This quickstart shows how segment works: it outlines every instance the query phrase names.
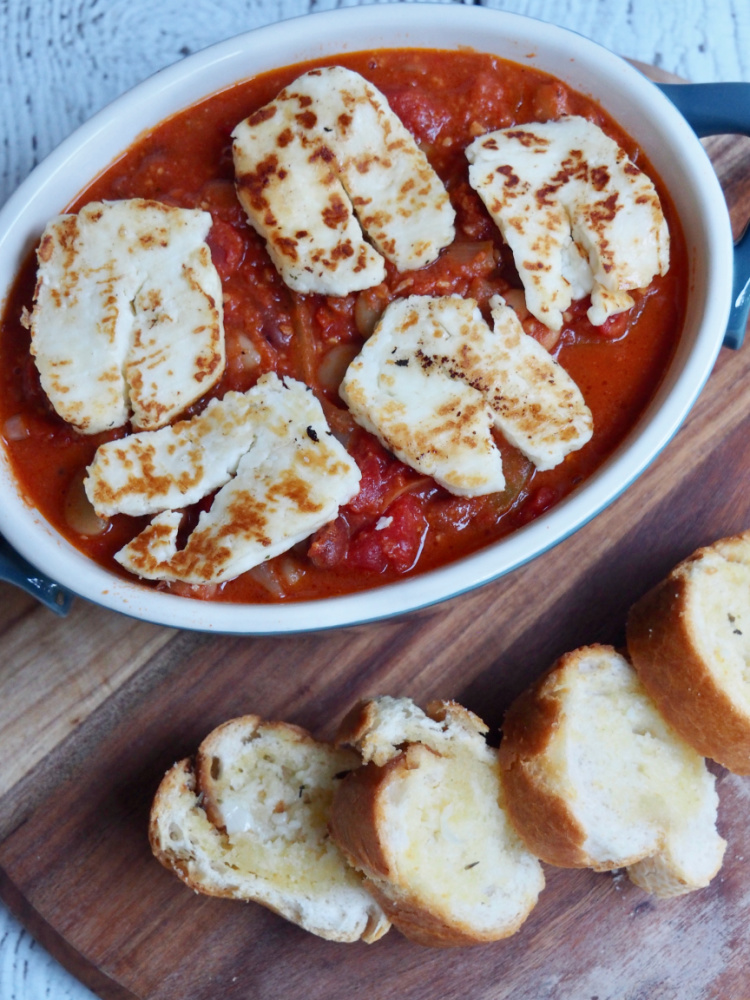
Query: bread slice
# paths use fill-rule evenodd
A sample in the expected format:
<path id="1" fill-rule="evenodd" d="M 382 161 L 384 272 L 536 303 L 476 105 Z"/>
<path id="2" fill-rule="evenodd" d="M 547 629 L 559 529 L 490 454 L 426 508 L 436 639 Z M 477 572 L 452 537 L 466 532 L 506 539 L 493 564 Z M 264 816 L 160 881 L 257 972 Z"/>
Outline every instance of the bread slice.
<path id="1" fill-rule="evenodd" d="M 667 720 L 699 752 L 739 774 L 750 774 L 750 530 L 702 548 L 680 564 L 630 610 L 627 629 L 628 652 L 643 683 Z"/>
<path id="2" fill-rule="evenodd" d="M 150 841 L 155 856 L 193 889 L 204 894 L 258 902 L 316 935 L 336 942 L 377 941 L 391 926 L 381 909 L 364 888 L 362 878 L 348 864 L 328 834 L 327 825 L 334 787 L 345 773 L 359 765 L 358 755 L 314 740 L 306 731 L 284 723 L 264 722 L 256 716 L 247 716 L 226 723 L 210 734 L 200 747 L 194 768 L 189 760 L 178 761 L 162 780 L 151 810 Z"/>
<path id="3" fill-rule="evenodd" d="M 540 865 L 517 836 L 504 810 L 496 752 L 486 744 L 483 734 L 487 728 L 479 718 L 453 702 L 433 703 L 426 714 L 409 700 L 383 697 L 362 704 L 343 722 L 338 740 L 362 751 L 364 766 L 348 775 L 336 788 L 330 823 L 331 834 L 352 864 L 365 873 L 367 886 L 395 926 L 410 939 L 423 945 L 446 946 L 478 944 L 507 937 L 519 928 L 535 904 L 545 881 Z"/>
<path id="4" fill-rule="evenodd" d="M 726 844 L 716 831 L 718 800 L 714 780 L 701 757 L 662 718 L 627 660 L 611 647 L 594 645 L 564 655 L 535 685 L 516 700 L 505 717 L 499 755 L 507 804 L 512 821 L 528 847 L 543 860 L 562 867 L 589 867 L 600 871 L 626 867 L 632 881 L 658 896 L 676 896 L 707 885 L 719 869 Z"/>
<path id="5" fill-rule="evenodd" d="M 354 749 L 364 762 L 382 766 L 395 756 L 400 748 L 412 743 L 421 743 L 453 756 L 462 750 L 471 753 L 486 746 L 483 737 L 489 728 L 477 715 L 454 701 L 433 701 L 428 704 L 425 712 L 409 698 L 395 698 L 388 695 L 359 702 L 343 719 L 339 726 L 336 738 L 337 746 Z"/>

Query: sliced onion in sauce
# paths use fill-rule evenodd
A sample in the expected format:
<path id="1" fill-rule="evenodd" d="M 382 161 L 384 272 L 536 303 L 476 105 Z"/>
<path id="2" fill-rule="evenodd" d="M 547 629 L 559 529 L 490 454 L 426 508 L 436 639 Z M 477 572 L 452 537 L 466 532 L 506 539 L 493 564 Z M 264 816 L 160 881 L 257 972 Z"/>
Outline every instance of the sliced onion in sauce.
<path id="1" fill-rule="evenodd" d="M 457 265 L 466 265 L 470 264 L 482 254 L 494 254 L 494 244 L 490 241 L 456 240 L 443 252 L 443 258 Z"/>
<path id="2" fill-rule="evenodd" d="M 299 561 L 290 555 L 286 554 L 268 562 L 262 563 L 249 570 L 247 575 L 278 599 L 288 596 L 289 592 L 305 573 L 304 568 Z"/>
<path id="3" fill-rule="evenodd" d="M 221 590 L 224 584 L 193 584 L 180 581 L 161 581 L 156 585 L 156 590 L 163 591 L 198 600 L 213 600 Z"/>
<path id="4" fill-rule="evenodd" d="M 30 431 L 23 414 L 15 414 L 6 420 L 3 430 L 3 435 L 7 441 L 20 441 L 30 436 Z"/>
<path id="5" fill-rule="evenodd" d="M 360 352 L 361 348 L 359 344 L 345 343 L 340 343 L 331 348 L 323 357 L 317 369 L 318 380 L 322 389 L 335 393 L 338 391 L 340 384 L 349 365 Z"/>
<path id="6" fill-rule="evenodd" d="M 526 333 L 538 341 L 551 353 L 556 346 L 561 335 L 561 331 L 551 330 L 534 317 L 529 311 L 527 307 L 524 294 L 521 289 L 512 289 L 503 295 L 506 302 L 516 313 Z"/>
<path id="7" fill-rule="evenodd" d="M 336 407 L 329 403 L 324 408 L 325 415 L 330 429 L 335 438 L 346 448 L 358 426 L 354 420 L 349 410 Z"/>
<path id="8" fill-rule="evenodd" d="M 83 481 L 87 472 L 83 468 L 74 476 L 69 485 L 65 496 L 64 507 L 65 520 L 69 527 L 79 535 L 88 536 L 94 536 L 102 534 L 108 528 L 108 522 L 97 515 L 84 490 Z"/>
<path id="9" fill-rule="evenodd" d="M 305 574 L 305 569 L 302 563 L 291 554 L 285 554 L 278 559 L 277 574 L 283 584 L 290 588 L 295 586 Z"/>
<path id="10" fill-rule="evenodd" d="M 521 322 L 529 315 L 524 293 L 522 289 L 514 288 L 505 293 L 503 297 L 508 306 L 512 308 Z"/>
<path id="11" fill-rule="evenodd" d="M 243 332 L 238 334 L 237 339 L 239 350 L 240 363 L 243 370 L 252 374 L 260 367 L 262 358 L 249 336 Z"/>
<path id="12" fill-rule="evenodd" d="M 354 316 L 355 324 L 360 335 L 366 339 L 371 336 L 389 301 L 389 292 L 384 286 L 377 286 L 359 293 L 354 306 Z"/>
<path id="13" fill-rule="evenodd" d="M 277 577 L 273 567 L 270 563 L 266 562 L 254 567 L 247 572 L 247 576 L 254 580 L 275 597 L 280 598 L 284 597 L 285 593 L 281 584 Z"/>
<path id="14" fill-rule="evenodd" d="M 506 484 L 504 490 L 488 498 L 492 504 L 496 516 L 500 516 L 509 510 L 516 502 L 529 485 L 534 476 L 535 470 L 533 464 L 516 448 L 508 443 L 500 436 L 499 432 L 493 431 L 496 443 L 502 454 Z"/>

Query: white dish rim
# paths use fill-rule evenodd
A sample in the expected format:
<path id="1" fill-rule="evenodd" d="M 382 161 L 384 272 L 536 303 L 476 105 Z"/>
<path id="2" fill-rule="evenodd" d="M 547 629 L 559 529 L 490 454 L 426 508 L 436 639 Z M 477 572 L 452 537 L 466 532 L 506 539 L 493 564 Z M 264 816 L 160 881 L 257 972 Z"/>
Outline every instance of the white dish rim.
<path id="1" fill-rule="evenodd" d="M 18 494 L 4 449 L 0 457 L 0 532 L 19 553 L 70 591 L 106 607 L 140 619 L 182 629 L 250 635 L 290 633 L 342 627 L 398 617 L 473 590 L 515 570 L 567 538 L 613 502 L 648 467 L 681 426 L 711 372 L 722 341 L 731 300 L 732 242 L 728 216 L 716 175 L 690 127 L 659 90 L 622 59 L 588 39 L 542 21 L 486 8 L 424 3 L 351 7 L 312 14 L 258 28 L 207 48 L 154 75 L 114 101 L 78 129 L 41 163 L 0 210 L 0 295 L 4 299 L 9 283 L 49 217 L 61 211 L 85 185 L 76 181 L 88 154 L 95 151 L 88 183 L 143 131 L 175 112 L 251 74 L 236 72 L 255 55 L 254 72 L 347 51 L 395 47 L 457 48 L 478 40 L 485 52 L 493 36 L 507 42 L 503 56 L 528 65 L 540 65 L 536 49 L 543 51 L 541 68 L 549 68 L 550 56 L 605 74 L 615 98 L 604 105 L 619 120 L 617 109 L 649 109 L 648 126 L 678 156 L 706 215 L 705 275 L 692 274 L 707 290 L 701 327 L 683 339 L 664 382 L 626 442 L 585 484 L 549 512 L 500 541 L 447 567 L 344 597 L 280 604 L 243 605 L 176 597 L 109 574 L 64 540 Z M 515 56 L 506 55 L 508 45 L 516 50 Z"/>

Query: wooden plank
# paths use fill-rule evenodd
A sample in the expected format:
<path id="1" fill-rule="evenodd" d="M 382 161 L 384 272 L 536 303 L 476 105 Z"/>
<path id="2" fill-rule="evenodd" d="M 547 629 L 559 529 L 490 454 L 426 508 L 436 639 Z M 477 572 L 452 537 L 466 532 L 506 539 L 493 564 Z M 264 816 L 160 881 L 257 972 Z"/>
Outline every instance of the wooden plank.
<path id="1" fill-rule="evenodd" d="M 548 869 L 548 884 L 535 911 L 516 937 L 495 945 L 446 953 L 414 946 L 394 932 L 375 945 L 334 945 L 309 936 L 259 907 L 196 897 L 150 858 L 145 831 L 150 801 L 162 772 L 221 720 L 248 711 L 297 722 L 325 737 L 356 698 L 379 692 L 409 695 L 422 702 L 432 697 L 457 697 L 497 728 L 511 699 L 561 652 L 591 640 L 621 642 L 626 609 L 644 590 L 694 547 L 750 525 L 750 350 L 722 352 L 715 371 L 685 426 L 647 473 L 610 508 L 556 549 L 483 589 L 403 620 L 315 635 L 258 639 L 178 633 L 132 621 L 80 602 L 68 623 L 58 622 L 24 596 L 4 589 L 0 615 L 0 732 L 7 757 L 0 801 L 0 893 L 40 939 L 101 996 L 147 1000 L 267 998 L 303 993 L 312 1000 L 339 1000 L 361 991 L 380 998 L 504 1000 L 647 997 L 698 1000 L 742 995 L 750 943 L 750 877 L 743 859 L 750 856 L 749 782 L 720 771 L 721 830 L 730 843 L 723 871 L 708 889 L 679 900 L 655 901 L 621 877 Z M 715 156 L 730 191 L 738 192 L 738 215 L 748 212 L 750 197 L 737 179 L 744 171 L 736 144 L 721 143 Z"/>
<path id="2" fill-rule="evenodd" d="M 173 633 L 169 630 L 116 615 L 82 601 L 76 602 L 68 619 L 54 618 L 33 600 L 2 583 L 0 592 L 3 610 L 0 622 L 3 655 L 0 664 L 0 730 L 6 763 L 0 776 L 0 797 L 17 783 L 134 673 L 162 646 L 168 643 Z M 71 633 L 75 635 L 75 643 L 70 643 Z"/>

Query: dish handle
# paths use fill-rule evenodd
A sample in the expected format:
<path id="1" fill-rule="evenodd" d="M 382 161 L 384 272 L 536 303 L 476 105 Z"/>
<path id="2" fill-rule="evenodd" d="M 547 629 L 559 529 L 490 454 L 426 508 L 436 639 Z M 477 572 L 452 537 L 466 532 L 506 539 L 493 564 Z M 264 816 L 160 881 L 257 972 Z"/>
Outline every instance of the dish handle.
<path id="1" fill-rule="evenodd" d="M 73 595 L 38 570 L 11 547 L 1 535 L 0 537 L 0 579 L 21 588 L 59 616 L 67 616 L 73 601 Z"/>
<path id="2" fill-rule="evenodd" d="M 685 84 L 658 84 L 659 88 L 670 100 L 686 119 L 699 138 L 715 135 L 734 134 L 750 136 L 750 83 L 744 82 Z M 732 306 L 724 339 L 724 346 L 734 349 L 741 347 L 744 338 L 750 307 L 750 230 L 746 224 L 744 232 L 735 244 Z"/>

